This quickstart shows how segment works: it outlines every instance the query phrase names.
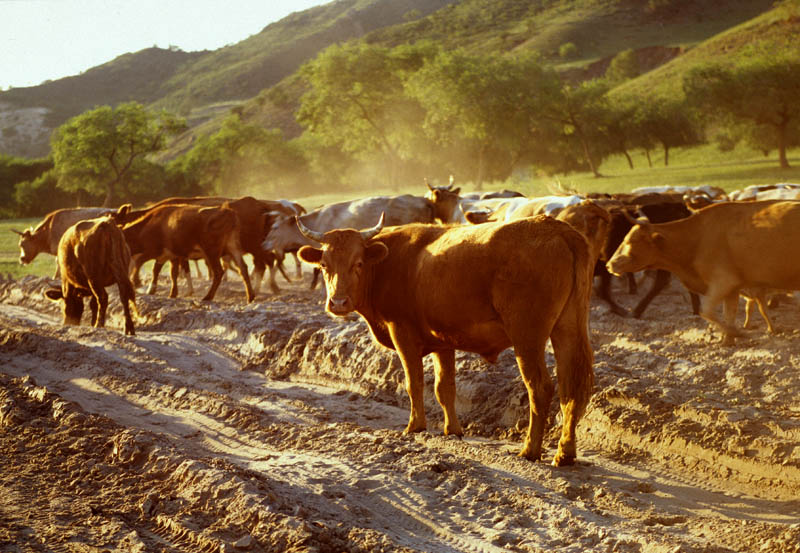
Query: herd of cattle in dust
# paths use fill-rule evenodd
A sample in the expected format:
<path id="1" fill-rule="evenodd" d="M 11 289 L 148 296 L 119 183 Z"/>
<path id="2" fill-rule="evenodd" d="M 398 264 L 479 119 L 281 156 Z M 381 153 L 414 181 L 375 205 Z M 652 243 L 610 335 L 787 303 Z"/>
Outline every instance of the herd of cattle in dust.
<path id="1" fill-rule="evenodd" d="M 594 292 L 615 315 L 641 317 L 651 300 L 676 276 L 691 294 L 693 310 L 721 332 L 723 344 L 733 345 L 742 332 L 735 323 L 740 296 L 746 300 L 746 328 L 755 304 L 771 332 L 776 332 L 766 308 L 800 288 L 800 194 L 800 184 L 752 186 L 731 195 L 711 186 L 639 189 L 630 193 L 527 197 L 512 191 L 464 195 L 450 180 L 449 185 L 428 185 L 426 196 L 373 197 L 328 205 L 309 212 L 296 202 L 222 197 L 169 198 L 143 209 L 73 208 L 51 212 L 37 227 L 19 232 L 20 262 L 27 265 L 41 252 L 56 255 L 61 287 L 45 290 L 46 297 L 61 303 L 64 323 L 79 325 L 88 296 L 93 326 L 104 327 L 108 302 L 107 286 L 117 285 L 124 312 L 124 333 L 134 335 L 135 290 L 140 284 L 140 267 L 154 260 L 148 293 L 155 293 L 163 263 L 170 261 L 171 297 L 178 296 L 178 278 L 182 272 L 192 294 L 189 260 L 205 260 L 212 282 L 203 299 L 212 301 L 228 266 L 241 277 L 248 303 L 258 294 L 268 266 L 271 290 L 277 294 L 276 272 L 283 272 L 285 254 L 294 254 L 300 274 L 300 260 L 314 266 L 313 288 L 321 274 L 327 290 L 326 311 L 335 316 L 359 313 L 378 343 L 397 352 L 404 368 L 411 413 L 405 433 L 425 430 L 423 356 L 433 354 L 435 396 L 444 413 L 444 434 L 464 434 L 455 410 L 455 350 L 470 351 L 492 362 L 504 350 L 512 346 L 529 399 L 529 423 L 520 456 L 539 461 L 548 411 L 555 389 L 544 359 L 548 339 L 554 353 L 563 425 L 553 465 L 572 465 L 576 458 L 576 427 L 588 404 L 593 388 L 593 355 L 589 338 L 589 304 L 595 278 L 599 279 Z M 630 313 L 617 304 L 611 294 L 612 275 L 627 277 L 630 288 L 637 286 L 632 274 L 646 270 L 654 272 L 650 288 Z M 243 256 L 252 256 L 252 277 Z"/>

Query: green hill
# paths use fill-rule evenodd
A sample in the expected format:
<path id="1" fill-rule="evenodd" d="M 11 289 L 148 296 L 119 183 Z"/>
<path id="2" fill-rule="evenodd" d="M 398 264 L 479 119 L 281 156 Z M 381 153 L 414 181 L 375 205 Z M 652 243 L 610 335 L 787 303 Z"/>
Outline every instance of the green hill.
<path id="1" fill-rule="evenodd" d="M 328 45 L 363 36 L 369 42 L 390 46 L 422 39 L 440 40 L 446 47 L 511 55 L 520 51 L 536 50 L 573 80 L 602 75 L 614 55 L 623 50 L 634 49 L 646 74 L 625 86 L 650 90 L 677 85 L 685 60 L 728 55 L 724 47 L 708 46 L 769 16 L 774 0 L 339 0 L 287 16 L 241 42 L 213 51 L 191 53 L 153 48 L 122 56 L 80 75 L 29 87 L 0 92 L 0 152 L 35 157 L 47 154 L 49 132 L 70 117 L 95 106 L 133 100 L 185 114 L 193 130 L 179 139 L 167 157 L 173 156 L 190 146 L 196 133 L 212 133 L 233 106 L 249 121 L 282 129 L 287 136 L 294 136 L 301 131 L 292 117 L 303 89 L 294 74 L 298 67 Z M 761 30 L 739 40 L 753 40 Z M 564 45 L 574 45 L 566 56 Z"/>

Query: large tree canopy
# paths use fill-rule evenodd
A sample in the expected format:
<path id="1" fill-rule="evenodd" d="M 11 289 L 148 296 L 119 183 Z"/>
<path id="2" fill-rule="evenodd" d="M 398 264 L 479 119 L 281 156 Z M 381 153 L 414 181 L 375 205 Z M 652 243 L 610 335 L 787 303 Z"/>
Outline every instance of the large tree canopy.
<path id="1" fill-rule="evenodd" d="M 745 58 L 737 66 L 708 65 L 697 68 L 688 73 L 683 84 L 688 101 L 699 109 L 709 120 L 730 128 L 740 127 L 744 122 L 752 133 L 762 135 L 760 142 L 764 141 L 763 134 L 765 129 L 770 129 L 774 138 L 771 142 L 778 149 L 780 168 L 788 168 L 787 148 L 792 145 L 792 138 L 797 136 L 796 130 L 800 124 L 800 103 L 797 98 L 800 87 L 800 62 L 792 56 L 771 52 Z"/>
<path id="2" fill-rule="evenodd" d="M 60 187 L 72 191 L 85 190 L 92 194 L 105 194 L 104 205 L 111 206 L 129 195 L 128 187 L 136 171 L 147 171 L 146 155 L 160 151 L 165 147 L 167 138 L 185 129 L 185 122 L 165 111 L 153 114 L 136 102 L 122 103 L 115 108 L 101 106 L 74 117 L 55 130 L 51 139 L 54 163 Z"/>
<path id="3" fill-rule="evenodd" d="M 303 96 L 297 114 L 297 121 L 324 146 L 337 146 L 347 153 L 366 159 L 379 153 L 386 157 L 390 182 L 395 186 L 399 162 L 410 158 L 410 151 L 421 126 L 422 114 L 420 107 L 405 94 L 403 85 L 405 76 L 419 68 L 426 57 L 434 55 L 437 49 L 429 44 L 399 47 L 390 49 L 361 42 L 329 47 L 300 70 L 310 86 L 309 91 Z"/>

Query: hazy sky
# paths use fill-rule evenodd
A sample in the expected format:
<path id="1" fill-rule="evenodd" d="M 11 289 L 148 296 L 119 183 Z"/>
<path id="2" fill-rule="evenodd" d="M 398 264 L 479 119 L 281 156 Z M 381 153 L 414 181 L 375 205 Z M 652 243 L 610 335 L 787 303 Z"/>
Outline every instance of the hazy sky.
<path id="1" fill-rule="evenodd" d="M 270 23 L 278 20 L 293 12 L 328 3 L 332 0 L 0 0 L 0 84 L 2 88 L 38 85 L 42 82 L 76 74 L 111 60 L 120 55 L 156 45 L 164 49 L 174 45 L 185 51 L 212 50 L 244 39 L 259 32 Z"/>

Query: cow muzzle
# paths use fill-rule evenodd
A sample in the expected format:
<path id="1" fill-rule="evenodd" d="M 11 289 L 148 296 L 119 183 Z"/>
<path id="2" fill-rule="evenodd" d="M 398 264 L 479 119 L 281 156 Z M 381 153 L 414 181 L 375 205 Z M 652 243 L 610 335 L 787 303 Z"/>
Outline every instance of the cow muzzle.
<path id="1" fill-rule="evenodd" d="M 351 313 L 354 309 L 353 302 L 349 296 L 340 296 L 338 297 L 329 297 L 327 303 L 326 310 L 332 314 L 339 316 L 343 316 Z"/>

